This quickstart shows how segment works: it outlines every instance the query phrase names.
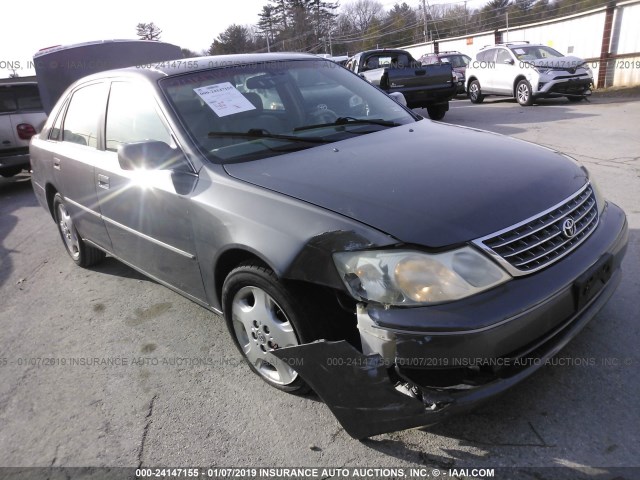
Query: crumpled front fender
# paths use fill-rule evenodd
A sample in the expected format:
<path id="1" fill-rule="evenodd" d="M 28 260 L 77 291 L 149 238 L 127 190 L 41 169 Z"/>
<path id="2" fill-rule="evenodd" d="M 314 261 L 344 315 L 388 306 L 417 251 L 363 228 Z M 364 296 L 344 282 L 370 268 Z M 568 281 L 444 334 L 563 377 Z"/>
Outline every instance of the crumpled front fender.
<path id="1" fill-rule="evenodd" d="M 365 356 L 345 341 L 329 342 L 323 340 L 315 342 L 276 350 L 272 353 L 295 369 L 307 383 L 323 400 L 350 436 L 360 439 L 383 433 L 429 425 L 439 422 L 448 415 L 446 406 L 436 411 L 429 410 L 422 401 L 404 394 L 395 389 L 394 383 L 389 374 L 389 368 L 379 354 Z M 448 393 L 437 401 L 447 403 Z"/>

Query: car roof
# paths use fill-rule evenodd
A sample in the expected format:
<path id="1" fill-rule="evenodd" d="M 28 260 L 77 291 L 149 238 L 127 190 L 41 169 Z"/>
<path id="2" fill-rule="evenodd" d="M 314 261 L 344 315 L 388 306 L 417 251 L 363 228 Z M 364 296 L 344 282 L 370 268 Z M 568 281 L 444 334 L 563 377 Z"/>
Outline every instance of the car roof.
<path id="1" fill-rule="evenodd" d="M 80 79 L 82 83 L 93 80 L 119 76 L 143 78 L 147 80 L 152 81 L 169 76 L 226 67 L 248 65 L 259 63 L 295 60 L 303 60 L 330 61 L 311 54 L 297 53 L 259 53 L 257 54 L 244 54 L 209 56 L 161 61 L 152 63 L 105 71 L 89 75 Z"/>
<path id="2" fill-rule="evenodd" d="M 389 49 L 383 48 L 385 49 L 374 49 L 363 51 L 356 55 L 364 55 L 374 53 L 387 53 L 392 54 L 397 53 L 406 54 L 410 53 L 405 50 L 401 49 Z"/>
<path id="3" fill-rule="evenodd" d="M 504 47 L 504 48 L 523 47 L 533 47 L 546 46 L 546 45 L 534 43 L 530 43 L 527 41 L 522 42 L 515 42 L 501 43 L 493 45 L 486 45 L 479 50 L 487 50 L 485 49 Z"/>

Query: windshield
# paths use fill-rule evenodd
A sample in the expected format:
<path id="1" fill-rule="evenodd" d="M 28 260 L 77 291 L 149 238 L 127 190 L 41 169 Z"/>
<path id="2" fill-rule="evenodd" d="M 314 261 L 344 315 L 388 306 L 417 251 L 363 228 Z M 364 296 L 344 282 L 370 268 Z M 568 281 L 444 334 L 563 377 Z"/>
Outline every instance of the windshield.
<path id="1" fill-rule="evenodd" d="M 449 63 L 455 68 L 468 66 L 470 59 L 471 58 L 464 55 L 450 55 L 452 56 L 447 55 L 440 58 L 441 63 Z"/>
<path id="2" fill-rule="evenodd" d="M 315 59 L 258 63 L 202 71 L 161 79 L 160 85 L 190 135 L 211 160 L 218 163 L 252 160 L 312 147 L 378 131 L 416 121 L 414 117 L 392 99 L 364 80 L 331 61 Z"/>
<path id="3" fill-rule="evenodd" d="M 549 47 L 543 46 L 530 46 L 522 45 L 524 46 L 511 47 L 512 51 L 518 59 L 524 61 L 551 58 L 563 57 L 563 55 L 557 51 Z"/>

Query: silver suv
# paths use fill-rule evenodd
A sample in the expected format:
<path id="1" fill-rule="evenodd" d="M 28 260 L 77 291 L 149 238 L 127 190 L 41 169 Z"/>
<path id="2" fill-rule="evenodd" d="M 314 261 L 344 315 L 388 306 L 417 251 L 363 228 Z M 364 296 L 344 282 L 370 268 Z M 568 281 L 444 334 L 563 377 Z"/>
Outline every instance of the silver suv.
<path id="1" fill-rule="evenodd" d="M 30 167 L 29 152 L 29 142 L 32 136 L 40 131 L 47 117 L 43 111 L 37 84 L 33 82 L 11 83 L 0 84 L 0 175 L 7 177 L 13 176 Z"/>
<path id="2" fill-rule="evenodd" d="M 565 56 L 548 46 L 518 42 L 484 47 L 476 56 L 476 60 L 467 69 L 466 89 L 471 103 L 481 103 L 486 95 L 514 96 L 520 105 L 527 106 L 532 105 L 537 99 L 566 96 L 570 101 L 579 101 L 592 93 L 593 74 L 584 59 L 572 56 Z"/>

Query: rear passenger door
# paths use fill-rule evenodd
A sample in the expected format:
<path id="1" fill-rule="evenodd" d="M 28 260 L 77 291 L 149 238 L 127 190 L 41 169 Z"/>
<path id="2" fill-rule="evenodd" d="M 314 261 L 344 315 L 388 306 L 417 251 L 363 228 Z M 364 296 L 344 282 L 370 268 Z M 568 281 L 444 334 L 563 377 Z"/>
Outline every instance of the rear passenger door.
<path id="1" fill-rule="evenodd" d="M 517 68 L 516 62 L 507 48 L 499 48 L 496 55 L 495 74 L 495 79 L 494 83 L 495 89 L 504 94 L 513 95 L 513 83 L 516 76 Z"/>
<path id="2" fill-rule="evenodd" d="M 78 231 L 82 237 L 89 240 L 106 249 L 111 251 L 111 243 L 102 219 L 96 191 L 95 174 L 95 165 L 101 161 L 103 154 L 99 149 L 101 140 L 100 128 L 106 104 L 108 85 L 102 82 L 82 86 L 73 92 L 65 113 L 60 113 L 51 132 L 48 140 L 53 142 L 51 161 L 53 165 L 54 177 L 57 181 L 57 187 L 63 196 Z"/>
<path id="3" fill-rule="evenodd" d="M 148 86 L 131 82 L 115 81 L 111 84 L 105 122 L 105 149 L 102 160 L 95 171 L 100 206 L 108 232 L 112 240 L 114 253 L 123 260 L 141 269 L 157 279 L 167 283 L 198 299 L 204 299 L 204 289 L 196 255 L 195 242 L 190 216 L 188 194 L 178 194 L 173 181 L 172 172 L 168 170 L 125 170 L 121 168 L 118 159 L 118 147 L 130 143 L 152 140 L 164 142 L 174 148 L 178 148 Z M 197 180 L 195 173 L 185 173 L 193 178 Z M 190 169 L 190 165 L 184 165 L 185 170 Z"/>
<path id="4" fill-rule="evenodd" d="M 496 90 L 495 85 L 495 60 L 497 49 L 493 48 L 479 53 L 477 56 L 477 60 L 479 63 L 479 67 L 476 71 L 476 74 L 479 78 L 481 89 L 485 94 L 490 92 L 495 93 Z"/>

